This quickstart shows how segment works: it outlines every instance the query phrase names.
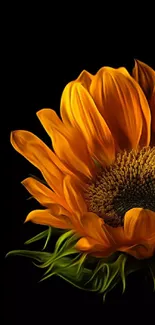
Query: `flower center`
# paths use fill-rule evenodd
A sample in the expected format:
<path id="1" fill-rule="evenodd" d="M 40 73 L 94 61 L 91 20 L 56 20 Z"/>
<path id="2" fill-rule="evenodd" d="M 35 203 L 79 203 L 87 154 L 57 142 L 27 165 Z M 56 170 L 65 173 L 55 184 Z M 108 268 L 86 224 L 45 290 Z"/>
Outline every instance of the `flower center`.
<path id="1" fill-rule="evenodd" d="M 155 147 L 151 148 L 149 147 L 145 147 L 139 151 L 134 149 L 128 153 L 125 151 L 117 155 L 115 162 L 106 168 L 101 167 L 94 180 L 89 181 L 84 192 L 85 201 L 88 207 L 88 211 L 96 213 L 100 217 L 104 219 L 105 223 L 113 227 L 123 226 L 125 213 L 132 208 L 139 207 L 155 211 Z"/>

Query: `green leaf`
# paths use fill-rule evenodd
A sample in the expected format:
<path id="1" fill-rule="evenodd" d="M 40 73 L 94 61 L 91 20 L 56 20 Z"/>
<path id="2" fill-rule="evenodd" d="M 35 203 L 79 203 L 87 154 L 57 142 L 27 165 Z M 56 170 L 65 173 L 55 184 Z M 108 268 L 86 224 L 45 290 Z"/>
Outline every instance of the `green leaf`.
<path id="1" fill-rule="evenodd" d="M 6 254 L 6 258 L 7 257 L 15 255 L 18 255 L 27 257 L 32 258 L 40 262 L 43 262 L 49 260 L 49 258 L 50 258 L 52 254 L 51 253 L 43 252 L 36 251 L 22 250 L 14 250 L 9 252 Z"/>
<path id="2" fill-rule="evenodd" d="M 48 229 L 40 233 L 28 240 L 23 244 L 27 244 L 25 245 L 30 244 L 37 241 L 42 239 L 46 237 L 48 238 L 48 234 L 49 230 Z"/>
<path id="3" fill-rule="evenodd" d="M 123 254 L 122 259 L 120 265 L 120 274 L 122 281 L 123 288 L 122 293 L 126 292 L 125 291 L 126 285 L 125 270 L 125 266 L 127 259 L 127 255 Z"/>
<path id="4" fill-rule="evenodd" d="M 70 240 L 68 240 L 67 244 L 68 244 L 73 240 L 71 239 L 72 237 L 74 232 L 71 230 L 64 233 L 64 234 L 59 237 L 56 243 L 54 253 L 57 254 L 57 253 L 62 251 L 66 245 L 66 240 L 69 239 L 69 237 L 71 237 Z"/>
<path id="5" fill-rule="evenodd" d="M 82 255 L 79 260 L 78 263 L 77 273 L 79 273 L 80 272 L 85 261 L 87 256 L 87 253 L 86 253 L 82 254 Z"/>
<path id="6" fill-rule="evenodd" d="M 109 292 L 116 286 L 119 281 L 122 281 L 123 288 L 122 293 L 124 293 L 126 285 L 126 278 L 129 274 L 138 270 L 144 267 L 149 266 L 154 283 L 154 289 L 155 287 L 155 262 L 154 258 L 146 260 L 139 260 L 125 253 L 117 252 L 106 258 L 99 258 L 93 257 L 88 254 L 80 252 L 75 249 L 75 244 L 77 241 L 78 236 L 72 230 L 61 234 L 56 243 L 54 251 L 52 253 L 23 250 L 17 250 L 9 252 L 6 256 L 15 255 L 20 255 L 28 257 L 38 261 L 39 265 L 33 262 L 35 266 L 45 269 L 44 275 L 41 281 L 49 278 L 54 275 L 56 275 L 64 279 L 76 287 L 84 290 L 102 293 L 104 302 L 107 294 Z M 49 227 L 49 229 L 36 236 L 27 242 L 29 243 L 40 239 L 46 237 L 46 241 L 43 249 L 45 249 L 53 231 L 53 228 Z"/>
<path id="7" fill-rule="evenodd" d="M 44 246 L 42 250 L 44 250 L 47 246 L 48 243 L 50 239 L 52 234 L 56 235 L 64 233 L 64 230 L 50 227 L 49 228 L 33 237 L 25 242 L 24 244 L 30 244 L 37 241 L 42 239 L 45 238 L 46 238 L 46 240 Z"/>
<path id="8" fill-rule="evenodd" d="M 60 264 L 62 268 L 62 262 L 64 259 L 64 257 L 68 257 L 68 255 L 77 254 L 77 251 L 73 248 L 70 249 L 65 251 L 60 255 L 57 255 L 57 257 L 54 253 L 53 256 L 53 257 L 51 261 L 50 260 L 50 265 L 49 269 L 44 273 L 46 274 L 50 272 L 54 266 L 57 267 L 57 264 L 60 268 Z M 68 259 L 66 260 L 68 260 L 68 264 L 71 264 L 72 263 L 72 259 L 70 258 Z"/>
<path id="9" fill-rule="evenodd" d="M 44 250 L 46 248 L 49 241 L 51 237 L 52 233 L 52 227 L 48 227 L 50 228 L 47 230 L 47 236 L 46 241 L 42 250 Z"/>

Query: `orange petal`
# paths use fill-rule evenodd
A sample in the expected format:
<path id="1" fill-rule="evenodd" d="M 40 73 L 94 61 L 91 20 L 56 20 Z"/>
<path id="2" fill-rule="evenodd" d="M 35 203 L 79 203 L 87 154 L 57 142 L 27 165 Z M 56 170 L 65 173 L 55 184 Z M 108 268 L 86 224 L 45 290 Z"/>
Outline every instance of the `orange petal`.
<path id="1" fill-rule="evenodd" d="M 65 168 L 56 155 L 37 137 L 32 133 L 27 131 L 22 130 L 18 130 L 11 133 L 11 143 L 15 149 L 17 151 L 22 155 L 36 167 L 40 170 L 43 176 L 49 185 L 56 193 L 60 195 L 63 193 L 62 188 L 63 174 L 60 169 Z"/>
<path id="2" fill-rule="evenodd" d="M 151 118 L 151 146 L 155 146 L 155 86 L 152 93 L 152 96 L 150 102 Z"/>
<path id="3" fill-rule="evenodd" d="M 79 83 L 83 86 L 88 90 L 89 90 L 90 86 L 94 76 L 85 70 L 83 70 L 76 80 L 73 81 L 67 84 L 63 91 L 61 99 L 60 108 L 60 114 L 63 121 L 66 125 L 74 125 L 74 118 L 71 109 L 71 102 L 70 102 L 72 90 L 72 85 L 75 83 Z M 68 108 L 68 110 L 65 109 Z"/>
<path id="4" fill-rule="evenodd" d="M 42 183 L 31 177 L 28 177 L 22 181 L 22 183 L 24 186 L 35 199 L 42 205 L 48 207 L 50 207 L 52 203 L 56 203 L 62 205 L 64 208 L 69 209 L 69 208 L 64 198 L 59 196 L 46 186 L 42 184 Z"/>
<path id="5" fill-rule="evenodd" d="M 105 257 L 109 256 L 113 252 L 113 248 L 111 247 L 104 246 L 104 242 L 102 245 L 98 243 L 98 242 L 93 239 L 89 237 L 81 237 L 83 238 L 79 239 L 75 246 L 76 249 L 82 251 L 90 253 L 94 256 L 101 257 Z"/>
<path id="6" fill-rule="evenodd" d="M 70 220 L 72 216 L 70 212 L 63 207 L 63 206 L 59 204 L 53 203 L 52 205 L 51 203 L 50 209 L 49 209 L 51 213 L 55 216 L 62 216 L 63 214 L 63 217 L 67 217 L 65 216 L 69 217 Z"/>
<path id="7" fill-rule="evenodd" d="M 25 221 L 25 222 L 30 221 L 31 221 L 34 223 L 36 223 L 42 225 L 46 225 L 62 229 L 69 229 L 71 228 L 71 224 L 69 218 L 65 216 L 61 215 L 57 215 L 57 216 L 51 214 L 50 210 L 32 210 L 28 215 Z"/>
<path id="8" fill-rule="evenodd" d="M 90 237 L 97 241 L 99 243 L 103 245 L 108 247 L 115 244 L 112 238 L 105 227 L 104 228 L 104 223 L 103 219 L 99 218 L 95 213 L 90 212 L 86 212 L 86 214 L 85 212 L 81 218 L 81 221 L 85 234 Z"/>
<path id="9" fill-rule="evenodd" d="M 133 241 L 133 243 L 135 243 L 140 244 L 141 242 L 146 240 L 150 238 L 155 232 L 155 212 L 146 209 L 140 208 L 133 208 L 126 213 L 124 219 L 124 232 L 127 240 Z"/>
<path id="10" fill-rule="evenodd" d="M 102 163 L 105 162 L 109 164 L 114 160 L 115 156 L 115 147 L 113 138 L 111 133 L 107 125 L 104 120 L 100 114 L 91 97 L 85 88 L 79 83 L 71 83 L 67 86 L 68 92 L 66 90 L 62 95 L 62 100 L 64 104 L 61 108 L 62 117 L 66 122 L 66 115 L 70 123 L 76 127 L 81 130 L 85 138 L 90 151 L 91 155 Z M 69 100 L 69 105 L 65 105 L 65 98 L 63 97 L 70 97 L 66 99 L 67 104 Z"/>
<path id="11" fill-rule="evenodd" d="M 134 245 L 130 247 L 130 246 L 121 247 L 121 249 L 119 249 L 119 251 L 124 252 L 133 256 L 138 259 L 142 259 L 149 258 L 153 256 L 155 252 L 155 244 L 154 246 L 150 245 L 146 244 L 148 243 L 142 243 L 144 244 Z"/>
<path id="12" fill-rule="evenodd" d="M 138 60 L 135 60 L 135 65 L 132 72 L 132 75 L 137 82 L 138 82 L 142 89 L 148 100 L 149 101 L 150 101 L 155 84 L 155 72 L 151 67 L 144 63 Z"/>
<path id="13" fill-rule="evenodd" d="M 82 83 L 80 84 L 83 86 L 89 91 L 90 86 L 94 76 L 85 70 L 83 70 L 79 76 L 75 81 L 76 82 Z"/>
<path id="14" fill-rule="evenodd" d="M 68 131 L 64 124 L 63 124 L 61 120 L 55 111 L 49 108 L 45 108 L 40 110 L 36 113 L 36 114 L 44 128 L 49 136 L 52 137 L 53 131 L 53 127 L 57 130 L 59 130 L 61 134 L 67 137 L 68 133 Z M 52 131 L 52 135 L 51 133 Z"/>
<path id="15" fill-rule="evenodd" d="M 68 175 L 64 178 L 63 186 L 65 199 L 68 205 L 72 211 L 73 213 L 73 217 L 75 214 L 74 220 L 77 226 L 77 227 L 81 227 L 80 224 L 81 216 L 87 211 L 87 207 L 85 202 L 80 191 L 78 184 L 74 178 Z"/>
<path id="16" fill-rule="evenodd" d="M 75 247 L 80 250 L 85 251 L 87 251 L 93 248 L 94 248 L 95 245 L 95 248 L 98 243 L 93 239 L 88 237 L 83 237 L 81 238 L 80 238 L 76 244 L 76 246 Z"/>
<path id="17" fill-rule="evenodd" d="M 68 83 L 64 89 L 61 97 L 60 108 L 60 115 L 65 125 L 70 126 L 75 126 L 75 122 L 73 114 L 71 107 L 72 88 L 72 87 L 74 83 L 73 81 L 69 83 Z"/>
<path id="18" fill-rule="evenodd" d="M 155 134 L 155 87 L 154 87 L 151 98 L 150 103 L 151 117 L 151 122 L 152 130 Z"/>
<path id="19" fill-rule="evenodd" d="M 117 247 L 121 246 L 119 245 L 124 245 L 126 238 L 125 239 L 124 228 L 122 227 L 112 227 L 107 224 L 104 224 L 104 226 L 107 230 L 108 232 L 111 236 Z"/>
<path id="20" fill-rule="evenodd" d="M 69 141 L 63 136 L 58 132 L 55 130 L 53 130 L 53 148 L 57 155 L 66 167 L 71 170 L 73 175 L 73 173 L 81 179 L 85 176 L 89 178 L 92 178 L 93 172 L 93 161 L 92 161 L 85 142 L 82 136 L 78 131 L 79 130 L 74 129 L 70 138 L 71 141 Z M 78 143 L 77 141 L 78 138 Z"/>
<path id="21" fill-rule="evenodd" d="M 43 109 L 36 113 L 38 117 L 47 132 L 51 138 L 54 150 L 60 159 L 67 168 L 71 170 L 72 173 L 69 174 L 73 175 L 74 174 L 80 177 L 83 175 L 91 178 L 95 167 L 88 151 L 86 143 L 81 133 L 77 129 L 73 128 L 66 128 L 62 122 L 54 111 L 50 109 Z M 78 143 L 77 141 L 78 138 Z"/>
<path id="22" fill-rule="evenodd" d="M 91 84 L 90 88 L 90 92 L 100 112 L 105 120 L 111 131 L 120 149 L 128 149 L 137 148 L 138 145 L 143 146 L 149 145 L 150 139 L 150 123 L 151 119 L 149 106 L 143 92 L 140 87 L 134 79 L 130 76 L 125 68 L 114 69 L 109 67 L 104 67 L 98 71 Z"/>
<path id="23" fill-rule="evenodd" d="M 151 112 L 151 141 L 150 145 L 153 146 L 155 145 L 155 71 L 150 67 L 146 64 L 138 60 L 135 60 L 135 66 L 132 72 L 132 74 L 134 78 L 139 84 L 144 92 L 149 103 Z"/>

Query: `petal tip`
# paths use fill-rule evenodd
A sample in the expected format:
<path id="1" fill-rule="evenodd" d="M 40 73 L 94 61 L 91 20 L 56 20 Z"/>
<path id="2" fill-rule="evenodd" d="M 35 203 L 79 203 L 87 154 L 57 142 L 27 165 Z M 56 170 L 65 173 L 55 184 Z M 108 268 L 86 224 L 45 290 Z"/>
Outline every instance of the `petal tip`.
<path id="1" fill-rule="evenodd" d="M 51 111 L 51 109 L 49 108 L 44 108 L 40 109 L 40 110 L 36 112 L 36 116 L 38 117 L 42 115 L 42 113 L 46 112 L 47 111 Z"/>
<path id="2" fill-rule="evenodd" d="M 29 221 L 30 221 L 30 218 L 28 218 L 28 215 L 24 221 L 24 224 Z"/>
<path id="3" fill-rule="evenodd" d="M 18 137 L 18 133 L 21 131 L 19 130 L 15 130 L 11 132 L 10 135 L 10 142 L 13 147 L 17 146 L 16 145 L 16 144 Z"/>

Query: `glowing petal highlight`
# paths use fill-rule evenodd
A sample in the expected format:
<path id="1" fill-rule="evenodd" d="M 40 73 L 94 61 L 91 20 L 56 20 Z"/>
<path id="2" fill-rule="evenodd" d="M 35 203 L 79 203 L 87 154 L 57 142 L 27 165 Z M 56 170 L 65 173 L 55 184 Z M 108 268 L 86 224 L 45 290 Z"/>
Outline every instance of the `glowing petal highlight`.
<path id="1" fill-rule="evenodd" d="M 29 192 L 38 202 L 44 206 L 49 207 L 52 205 L 50 204 L 56 203 L 62 205 L 64 208 L 69 209 L 69 208 L 65 200 L 62 196 L 59 196 L 53 192 L 53 191 L 43 184 L 30 176 L 22 181 L 22 183 L 24 186 Z"/>
<path id="2" fill-rule="evenodd" d="M 49 185 L 57 194 L 62 195 L 63 191 L 62 190 L 62 184 L 64 175 L 63 174 L 61 170 L 60 170 L 63 165 L 52 151 L 37 137 L 32 133 L 27 131 L 22 130 L 18 130 L 11 133 L 11 143 L 15 149 L 17 151 L 22 155 L 30 162 L 41 171 L 42 175 Z"/>
<path id="3" fill-rule="evenodd" d="M 62 229 L 69 229 L 71 228 L 71 224 L 69 219 L 67 216 L 59 215 L 51 215 L 53 214 L 49 211 L 51 210 L 34 210 L 29 213 L 25 221 L 25 222 L 30 221 L 37 224 L 46 225 Z"/>
<path id="4" fill-rule="evenodd" d="M 135 80 L 138 82 L 142 89 L 145 95 L 148 100 L 149 102 L 152 96 L 153 91 L 155 84 L 155 72 L 151 67 L 144 63 L 138 60 L 135 60 L 135 65 L 133 69 L 132 74 Z"/>
<path id="5" fill-rule="evenodd" d="M 149 144 L 150 140 L 150 120 L 151 122 L 150 110 L 146 99 L 140 87 L 124 68 L 116 69 L 108 67 L 104 67 L 99 70 L 91 83 L 90 92 L 105 121 L 109 127 L 120 149 L 128 149 L 137 148 L 138 145 L 143 146 Z M 134 132 L 130 131 L 134 129 Z"/>
<path id="6" fill-rule="evenodd" d="M 134 208 L 126 212 L 124 220 L 124 230 L 126 238 L 136 243 L 140 243 L 140 240 L 147 240 L 154 232 L 155 234 L 155 212 L 141 208 Z"/>
<path id="7" fill-rule="evenodd" d="M 69 173 L 79 176 L 80 178 L 84 175 L 91 179 L 95 167 L 88 151 L 86 143 L 84 138 L 80 132 L 76 129 L 72 127 L 73 128 L 66 128 L 62 122 L 54 111 L 49 109 L 44 109 L 36 113 L 39 119 L 43 125 L 45 129 L 51 138 L 54 150 L 57 155 L 63 163 L 72 173 Z"/>

